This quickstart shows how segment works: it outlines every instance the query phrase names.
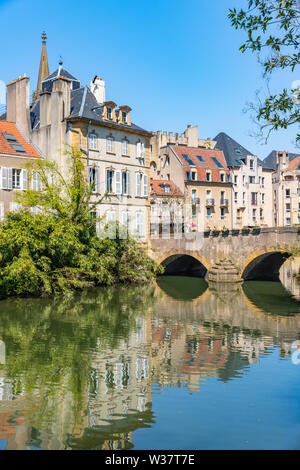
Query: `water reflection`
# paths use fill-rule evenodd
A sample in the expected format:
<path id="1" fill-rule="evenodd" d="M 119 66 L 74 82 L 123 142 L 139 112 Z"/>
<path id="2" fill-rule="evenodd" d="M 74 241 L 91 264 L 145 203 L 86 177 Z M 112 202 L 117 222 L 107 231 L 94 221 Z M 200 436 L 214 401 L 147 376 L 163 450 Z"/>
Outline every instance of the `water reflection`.
<path id="1" fill-rule="evenodd" d="M 243 380 L 252 364 L 256 364 L 277 347 L 280 358 L 289 358 L 291 342 L 300 337 L 300 302 L 292 298 L 279 283 L 246 283 L 242 286 L 208 286 L 203 279 L 164 277 L 159 279 L 157 285 L 98 289 L 65 299 L 12 299 L 0 302 L 0 343 L 5 360 L 0 365 L 0 449 L 129 449 L 135 447 L 135 431 L 139 429 L 150 430 L 160 418 L 152 404 L 153 398 L 167 387 L 178 388 L 183 387 L 193 392 L 200 392 L 208 381 L 213 379 L 225 383 L 236 378 Z"/>
<path id="2" fill-rule="evenodd" d="M 289 258 L 282 266 L 280 272 L 280 279 L 285 288 L 296 298 L 300 301 L 300 257 L 296 257 L 293 259 Z"/>

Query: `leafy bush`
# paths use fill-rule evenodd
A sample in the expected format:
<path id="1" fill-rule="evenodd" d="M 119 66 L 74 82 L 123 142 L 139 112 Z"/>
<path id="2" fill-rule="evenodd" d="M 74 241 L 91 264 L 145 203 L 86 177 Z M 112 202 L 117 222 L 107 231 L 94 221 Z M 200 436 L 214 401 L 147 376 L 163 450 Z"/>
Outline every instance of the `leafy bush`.
<path id="1" fill-rule="evenodd" d="M 49 295 L 55 293 L 77 290 L 100 285 L 110 285 L 114 283 L 141 282 L 149 280 L 155 276 L 155 263 L 147 256 L 142 247 L 130 238 L 120 239 L 118 230 L 116 239 L 102 239 L 97 236 L 95 228 L 78 223 L 66 218 L 59 218 L 55 216 L 39 214 L 34 216 L 28 210 L 23 212 L 9 213 L 5 221 L 0 228 L 0 294 L 2 298 L 14 295 Z"/>

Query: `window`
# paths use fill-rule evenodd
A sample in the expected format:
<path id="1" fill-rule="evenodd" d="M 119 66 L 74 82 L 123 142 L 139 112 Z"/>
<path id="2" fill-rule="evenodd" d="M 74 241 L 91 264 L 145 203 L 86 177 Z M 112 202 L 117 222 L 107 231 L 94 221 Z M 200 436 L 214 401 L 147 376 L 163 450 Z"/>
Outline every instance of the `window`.
<path id="1" fill-rule="evenodd" d="M 290 189 L 286 189 L 285 194 L 286 198 L 290 198 Z"/>
<path id="2" fill-rule="evenodd" d="M 114 171 L 112 170 L 106 170 L 106 192 L 111 193 L 113 192 L 113 187 Z"/>
<path id="3" fill-rule="evenodd" d="M 264 188 L 265 179 L 266 178 L 262 177 L 261 182 L 262 187 Z"/>
<path id="4" fill-rule="evenodd" d="M 216 157 L 211 157 L 214 162 L 219 168 L 223 168 L 223 166 Z"/>
<path id="5" fill-rule="evenodd" d="M 245 185 L 246 179 L 245 174 L 243 177 L 243 185 Z"/>
<path id="6" fill-rule="evenodd" d="M 32 190 L 38 191 L 41 190 L 41 176 L 39 172 L 37 171 L 33 171 L 32 174 Z"/>
<path id="7" fill-rule="evenodd" d="M 195 166 L 195 164 L 188 155 L 184 154 L 182 156 L 186 161 L 189 165 L 194 166 Z"/>
<path id="8" fill-rule="evenodd" d="M 188 172 L 187 170 L 186 175 L 187 180 L 191 180 L 191 176 L 189 170 Z"/>
<path id="9" fill-rule="evenodd" d="M 192 190 L 192 203 L 195 204 L 196 200 L 197 191 L 196 190 Z"/>
<path id="10" fill-rule="evenodd" d="M 115 193 L 119 195 L 122 193 L 122 180 L 121 173 L 120 171 L 116 171 L 115 174 Z"/>
<path id="11" fill-rule="evenodd" d="M 252 213 L 253 217 L 254 220 L 256 217 L 256 209 L 253 209 Z"/>
<path id="12" fill-rule="evenodd" d="M 192 180 L 195 181 L 197 180 L 197 173 L 194 171 L 192 171 Z"/>
<path id="13" fill-rule="evenodd" d="M 257 193 L 253 192 L 251 194 L 251 204 L 253 205 L 257 205 Z"/>
<path id="14" fill-rule="evenodd" d="M 167 179 L 170 180 L 170 174 L 167 174 Z"/>
<path id="15" fill-rule="evenodd" d="M 140 237 L 144 236 L 143 235 L 143 214 L 141 213 L 137 213 L 136 216 L 136 229 Z"/>
<path id="16" fill-rule="evenodd" d="M 286 218 L 285 220 L 286 226 L 290 226 L 291 224 L 291 219 L 290 218 Z"/>
<path id="17" fill-rule="evenodd" d="M 130 188 L 129 184 L 130 180 L 130 175 L 129 171 L 123 171 L 122 174 L 122 194 L 127 195 L 131 194 L 130 193 Z"/>
<path id="18" fill-rule="evenodd" d="M 128 230 L 129 230 L 130 220 L 129 213 L 128 211 L 124 211 L 123 213 L 122 211 L 122 223 L 127 229 Z"/>
<path id="19" fill-rule="evenodd" d="M 122 111 L 122 121 L 125 125 L 127 122 L 127 113 L 126 111 Z"/>
<path id="20" fill-rule="evenodd" d="M 143 175 L 143 195 L 144 197 L 148 196 L 148 177 L 147 175 Z"/>
<path id="21" fill-rule="evenodd" d="M 255 184 L 255 177 L 253 176 L 249 176 L 249 183 L 251 184 Z"/>
<path id="22" fill-rule="evenodd" d="M 263 210 L 261 207 L 260 212 L 260 218 L 261 220 L 265 217 L 263 215 Z"/>
<path id="23" fill-rule="evenodd" d="M 113 153 L 114 149 L 114 139 L 112 137 L 108 137 L 107 140 L 107 152 L 109 153 Z"/>
<path id="24" fill-rule="evenodd" d="M 241 154 L 241 151 L 237 148 L 236 147 L 235 151 L 237 154 Z"/>
<path id="25" fill-rule="evenodd" d="M 91 150 L 97 150 L 97 135 L 95 134 L 90 134 L 89 142 L 89 146 Z"/>
<path id="26" fill-rule="evenodd" d="M 128 155 L 128 143 L 127 139 L 124 139 L 122 142 L 122 154 L 124 155 Z"/>
<path id="27" fill-rule="evenodd" d="M 107 107 L 107 119 L 112 120 L 112 109 L 111 107 Z"/>
<path id="28" fill-rule="evenodd" d="M 207 219 L 210 219 L 211 217 L 211 208 L 207 207 L 206 210 L 206 215 Z"/>
<path id="29" fill-rule="evenodd" d="M 200 162 L 205 162 L 205 159 L 201 156 L 197 156 L 197 158 L 198 158 Z"/>
<path id="30" fill-rule="evenodd" d="M 92 186 L 93 190 L 93 192 L 99 192 L 99 188 L 98 168 L 94 167 L 88 167 L 88 184 Z"/>
<path id="31" fill-rule="evenodd" d="M 225 182 L 225 174 L 224 173 L 220 173 L 220 180 L 221 182 Z"/>
<path id="32" fill-rule="evenodd" d="M 168 185 L 163 185 L 163 189 L 165 193 L 170 193 L 170 186 Z"/>
<path id="33" fill-rule="evenodd" d="M 246 198 L 246 194 L 247 193 L 243 192 L 243 206 L 245 206 Z"/>
<path id="34" fill-rule="evenodd" d="M 238 194 L 236 191 L 234 194 L 234 202 L 237 203 L 238 201 Z"/>
<path id="35" fill-rule="evenodd" d="M 21 174 L 22 170 L 20 169 L 12 169 L 12 188 L 15 189 L 21 189 Z"/>
<path id="36" fill-rule="evenodd" d="M 207 171 L 206 174 L 206 181 L 208 181 L 208 182 L 212 181 L 211 174 L 211 172 Z"/>
<path id="37" fill-rule="evenodd" d="M 225 218 L 225 209 L 223 208 L 220 209 L 221 215 L 221 219 L 224 220 Z"/>
<path id="38" fill-rule="evenodd" d="M 234 185 L 237 185 L 238 181 L 238 176 L 234 176 Z"/>
<path id="39" fill-rule="evenodd" d="M 136 196 L 140 197 L 141 196 L 141 192 L 142 182 L 143 175 L 139 173 L 137 173 L 136 176 Z"/>
<path id="40" fill-rule="evenodd" d="M 250 159 L 250 170 L 253 170 L 254 168 L 254 160 L 252 159 Z"/>
<path id="41" fill-rule="evenodd" d="M 263 205 L 265 202 L 265 195 L 263 192 L 261 195 L 261 201 Z"/>
<path id="42" fill-rule="evenodd" d="M 169 166 L 170 162 L 169 156 L 166 156 L 165 162 L 165 166 Z"/>
<path id="43" fill-rule="evenodd" d="M 291 210 L 291 206 L 289 202 L 287 205 L 286 203 L 286 212 L 290 212 Z"/>

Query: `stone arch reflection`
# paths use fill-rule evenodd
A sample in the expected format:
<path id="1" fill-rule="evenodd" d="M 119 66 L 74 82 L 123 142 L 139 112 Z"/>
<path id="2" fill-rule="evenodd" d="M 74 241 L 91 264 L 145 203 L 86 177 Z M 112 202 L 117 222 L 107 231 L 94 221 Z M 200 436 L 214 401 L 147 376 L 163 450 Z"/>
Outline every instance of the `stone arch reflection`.
<path id="1" fill-rule="evenodd" d="M 202 296 L 206 292 L 208 285 L 204 279 L 200 279 L 195 277 L 173 276 L 162 276 L 157 279 L 157 284 L 162 291 L 169 297 L 175 300 L 192 301 Z"/>
<path id="2" fill-rule="evenodd" d="M 300 313 L 300 301 L 295 298 L 280 282 L 256 281 L 249 281 L 244 283 L 242 287 L 244 293 L 253 306 L 261 311 L 272 314 L 283 316 L 292 316 Z"/>

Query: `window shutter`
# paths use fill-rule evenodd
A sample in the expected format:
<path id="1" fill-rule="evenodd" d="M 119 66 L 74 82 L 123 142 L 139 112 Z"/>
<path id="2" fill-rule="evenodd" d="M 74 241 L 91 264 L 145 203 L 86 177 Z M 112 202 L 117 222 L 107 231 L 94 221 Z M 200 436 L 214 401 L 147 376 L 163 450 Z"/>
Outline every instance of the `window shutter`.
<path id="1" fill-rule="evenodd" d="M 121 194 L 122 191 L 120 190 L 122 189 L 121 186 L 121 173 L 120 171 L 116 171 L 116 181 L 115 179 L 116 187 L 116 194 Z"/>
<path id="2" fill-rule="evenodd" d="M 131 194 L 130 193 L 130 174 L 128 170 L 126 173 L 126 179 L 127 195 Z"/>
<path id="3" fill-rule="evenodd" d="M 138 172 L 136 175 L 136 194 L 137 196 L 141 196 L 141 176 Z"/>
<path id="4" fill-rule="evenodd" d="M 28 171 L 26 170 L 22 170 L 23 178 L 23 188 L 21 189 L 26 190 L 28 189 Z"/>
<path id="5" fill-rule="evenodd" d="M 138 142 L 137 145 L 137 157 L 138 159 L 141 158 L 141 142 Z"/>
<path id="6" fill-rule="evenodd" d="M 148 177 L 147 175 L 143 175 L 143 194 L 144 196 L 148 196 Z"/>
<path id="7" fill-rule="evenodd" d="M 8 174 L 7 181 L 8 181 L 7 185 L 7 189 L 11 189 L 9 190 L 13 189 L 12 186 L 12 168 L 8 168 L 7 170 Z"/>
<path id="8" fill-rule="evenodd" d="M 2 189 L 8 189 L 8 169 L 3 167 L 2 170 Z"/>
<path id="9" fill-rule="evenodd" d="M 98 194 L 99 192 L 99 168 L 96 168 L 95 171 L 95 190 Z"/>

